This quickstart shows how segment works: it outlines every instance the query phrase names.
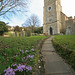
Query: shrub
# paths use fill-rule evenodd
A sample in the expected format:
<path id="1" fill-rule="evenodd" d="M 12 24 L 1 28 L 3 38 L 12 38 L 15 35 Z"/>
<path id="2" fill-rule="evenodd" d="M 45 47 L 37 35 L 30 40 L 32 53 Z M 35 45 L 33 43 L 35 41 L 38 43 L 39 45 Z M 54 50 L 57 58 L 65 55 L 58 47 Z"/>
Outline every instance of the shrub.
<path id="1" fill-rule="evenodd" d="M 1 21 L 0 22 L 0 33 L 1 37 L 4 33 L 5 32 L 9 31 L 8 30 L 8 29 L 5 23 Z"/>

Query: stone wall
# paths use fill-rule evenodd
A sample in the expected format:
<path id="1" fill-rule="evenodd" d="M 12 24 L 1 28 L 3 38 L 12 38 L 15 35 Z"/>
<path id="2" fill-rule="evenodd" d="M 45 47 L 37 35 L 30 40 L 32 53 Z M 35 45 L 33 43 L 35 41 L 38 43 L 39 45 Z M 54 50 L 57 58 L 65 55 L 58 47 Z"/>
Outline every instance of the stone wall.
<path id="1" fill-rule="evenodd" d="M 60 33 L 65 33 L 66 31 L 66 20 L 68 20 L 68 18 L 63 12 L 59 12 L 61 13 L 61 24 Z"/>
<path id="2" fill-rule="evenodd" d="M 73 19 L 70 19 L 66 21 L 66 26 L 67 24 L 66 28 L 66 30 L 67 28 L 69 32 L 67 33 L 67 29 L 66 31 L 67 36 L 68 35 L 75 34 L 75 21 L 74 23 Z"/>
<path id="3" fill-rule="evenodd" d="M 62 11 L 61 13 L 61 28 L 60 32 L 63 33 L 67 34 L 68 35 L 75 34 L 75 19 L 71 18 L 73 17 L 67 17 Z"/>

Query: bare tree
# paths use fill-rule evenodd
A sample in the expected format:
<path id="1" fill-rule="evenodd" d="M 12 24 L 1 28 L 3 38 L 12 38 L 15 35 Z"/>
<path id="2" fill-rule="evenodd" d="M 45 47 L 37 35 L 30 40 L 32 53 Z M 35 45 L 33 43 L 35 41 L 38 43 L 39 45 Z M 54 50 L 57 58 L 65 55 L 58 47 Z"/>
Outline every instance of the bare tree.
<path id="1" fill-rule="evenodd" d="M 26 22 L 22 25 L 26 27 L 30 27 L 32 31 L 33 32 L 34 32 L 34 28 L 37 27 L 41 26 L 40 25 L 40 21 L 38 16 L 34 14 L 33 14 L 25 21 Z"/>
<path id="2" fill-rule="evenodd" d="M 26 8 L 27 6 L 27 1 L 29 0 L 0 0 L 0 16 L 3 15 L 8 12 L 15 12 L 16 10 L 18 11 L 22 10 L 21 9 L 24 10 L 21 8 Z M 15 10 L 11 11 L 9 10 L 13 9 L 15 8 Z M 20 10 L 19 10 L 19 9 L 20 9 Z"/>

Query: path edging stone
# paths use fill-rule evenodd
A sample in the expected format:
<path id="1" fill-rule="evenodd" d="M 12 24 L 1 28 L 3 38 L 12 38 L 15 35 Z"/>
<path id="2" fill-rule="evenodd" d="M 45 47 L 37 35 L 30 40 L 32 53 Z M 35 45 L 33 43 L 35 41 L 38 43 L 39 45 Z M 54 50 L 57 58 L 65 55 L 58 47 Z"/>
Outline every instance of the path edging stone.
<path id="1" fill-rule="evenodd" d="M 41 52 L 42 46 L 45 40 L 49 38 L 50 37 L 45 37 L 47 38 L 43 39 L 37 44 L 36 49 L 37 50 L 39 50 L 40 59 L 38 60 L 41 62 L 36 65 L 37 71 L 38 72 L 34 72 L 33 75 L 45 75 L 44 62 L 43 63 Z M 38 68 L 38 64 L 42 65 L 40 67 L 42 68 Z"/>

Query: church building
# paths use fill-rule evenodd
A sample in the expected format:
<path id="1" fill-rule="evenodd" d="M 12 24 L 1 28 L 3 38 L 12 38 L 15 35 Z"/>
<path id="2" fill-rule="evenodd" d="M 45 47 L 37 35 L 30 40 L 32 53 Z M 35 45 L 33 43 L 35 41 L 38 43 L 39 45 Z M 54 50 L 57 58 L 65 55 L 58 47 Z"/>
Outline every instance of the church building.
<path id="1" fill-rule="evenodd" d="M 75 16 L 74 19 L 71 17 L 67 17 L 62 11 L 61 0 L 44 0 L 44 14 L 43 23 L 44 21 L 43 26 L 43 31 L 44 35 L 51 35 L 64 34 L 68 35 L 75 34 Z M 66 10 L 67 10 L 67 9 L 66 8 Z"/>

